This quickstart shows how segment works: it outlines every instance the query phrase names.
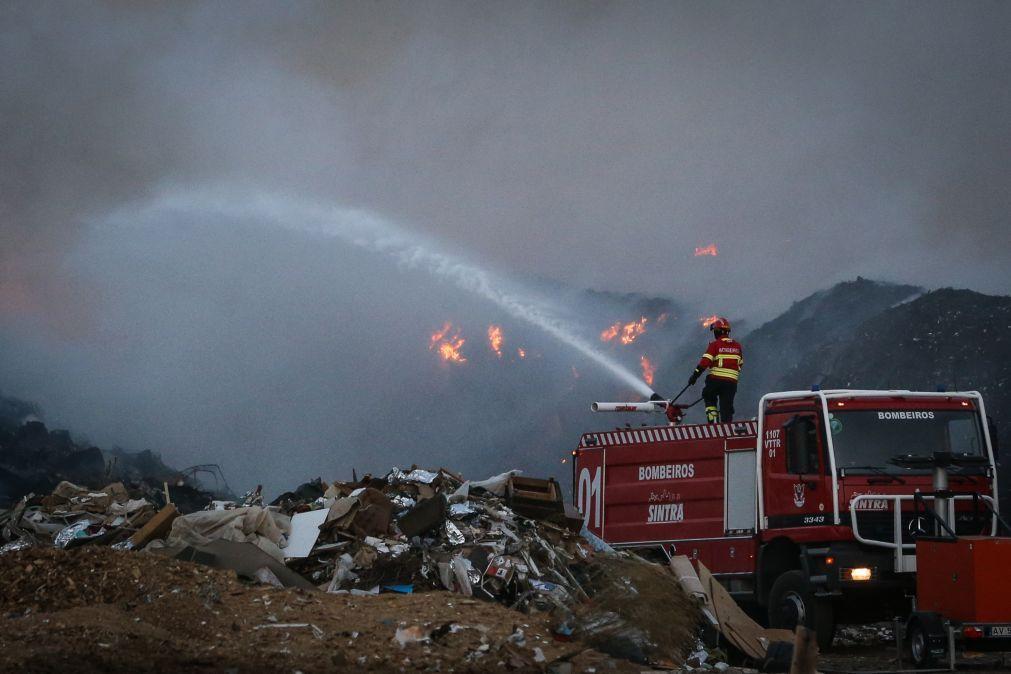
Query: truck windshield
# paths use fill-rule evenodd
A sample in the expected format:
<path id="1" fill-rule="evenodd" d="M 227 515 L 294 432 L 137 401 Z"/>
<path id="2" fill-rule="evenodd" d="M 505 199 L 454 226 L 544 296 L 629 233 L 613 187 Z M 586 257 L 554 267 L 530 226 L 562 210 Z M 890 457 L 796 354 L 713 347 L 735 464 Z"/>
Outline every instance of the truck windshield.
<path id="1" fill-rule="evenodd" d="M 837 469 L 841 468 L 853 473 L 886 471 L 891 474 L 917 472 L 896 466 L 888 462 L 891 457 L 902 454 L 929 455 L 937 451 L 986 456 L 978 415 L 972 410 L 887 410 L 848 410 L 829 413 L 829 424 L 832 434 Z M 962 472 L 980 472 L 976 469 L 962 469 Z"/>

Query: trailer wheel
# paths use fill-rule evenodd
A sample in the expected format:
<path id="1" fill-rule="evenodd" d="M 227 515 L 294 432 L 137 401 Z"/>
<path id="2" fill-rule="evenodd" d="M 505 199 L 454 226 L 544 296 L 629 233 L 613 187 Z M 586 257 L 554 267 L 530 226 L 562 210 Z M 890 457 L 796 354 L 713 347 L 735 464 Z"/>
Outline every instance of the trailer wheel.
<path id="1" fill-rule="evenodd" d="M 815 598 L 801 570 L 791 570 L 780 575 L 772 585 L 769 596 L 768 610 L 770 627 L 786 629 L 792 631 L 796 629 L 797 625 L 802 624 L 815 631 L 817 642 L 820 650 L 824 651 L 830 648 L 835 632 L 834 606 L 828 600 Z"/>
<path id="2" fill-rule="evenodd" d="M 911 620 L 907 628 L 906 638 L 912 661 L 917 668 L 935 668 L 938 664 L 938 656 L 932 649 L 932 642 L 943 643 L 943 634 L 939 631 L 939 627 L 928 616 L 928 620 L 922 620 L 915 617 Z"/>

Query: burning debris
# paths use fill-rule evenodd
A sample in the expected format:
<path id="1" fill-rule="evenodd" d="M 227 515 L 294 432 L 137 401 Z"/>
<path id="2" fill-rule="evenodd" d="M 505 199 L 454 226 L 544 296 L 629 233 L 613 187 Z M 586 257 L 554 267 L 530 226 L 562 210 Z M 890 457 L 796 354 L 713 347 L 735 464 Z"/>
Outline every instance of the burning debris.
<path id="1" fill-rule="evenodd" d="M 467 358 L 463 356 L 460 350 L 466 340 L 460 336 L 460 329 L 454 330 L 451 322 L 446 321 L 440 330 L 435 331 L 430 337 L 429 350 L 436 352 L 444 362 L 458 364 L 462 364 L 467 362 Z"/>
<path id="2" fill-rule="evenodd" d="M 503 334 L 501 326 L 495 325 L 489 325 L 487 332 L 489 345 L 492 350 L 496 354 L 498 358 L 502 358 L 502 352 Z"/>
<path id="3" fill-rule="evenodd" d="M 701 257 L 710 256 L 715 257 L 719 255 L 718 246 L 714 243 L 708 244 L 710 245 L 695 248 L 694 257 Z"/>
<path id="4" fill-rule="evenodd" d="M 429 350 L 435 352 L 443 362 L 460 365 L 468 362 L 468 358 L 464 356 L 461 349 L 466 342 L 466 338 L 462 337 L 462 330 L 453 326 L 452 322 L 446 321 L 440 329 L 432 333 L 429 337 Z M 489 349 L 501 360 L 504 354 L 503 346 L 505 341 L 503 328 L 495 324 L 490 324 L 486 331 Z M 519 346 L 516 350 L 517 357 L 521 360 L 527 358 L 527 350 Z"/>
<path id="5" fill-rule="evenodd" d="M 640 359 L 643 377 L 643 379 L 648 385 L 652 386 L 654 382 L 654 376 L 656 367 L 646 355 L 642 355 Z"/>
<path id="6" fill-rule="evenodd" d="M 648 317 L 643 316 L 638 320 L 627 323 L 617 322 L 613 324 L 601 332 L 600 339 L 603 342 L 611 342 L 617 338 L 620 343 L 626 345 L 633 343 L 641 335 L 645 333 L 647 325 L 649 321 Z"/>
<path id="7" fill-rule="evenodd" d="M 668 311 L 658 313 L 652 321 L 647 315 L 641 315 L 639 319 L 627 322 L 616 321 L 603 330 L 599 335 L 600 341 L 606 343 L 619 343 L 623 345 L 629 345 L 635 343 L 638 338 L 647 332 L 647 328 L 651 323 L 656 326 L 664 325 L 672 316 Z"/>

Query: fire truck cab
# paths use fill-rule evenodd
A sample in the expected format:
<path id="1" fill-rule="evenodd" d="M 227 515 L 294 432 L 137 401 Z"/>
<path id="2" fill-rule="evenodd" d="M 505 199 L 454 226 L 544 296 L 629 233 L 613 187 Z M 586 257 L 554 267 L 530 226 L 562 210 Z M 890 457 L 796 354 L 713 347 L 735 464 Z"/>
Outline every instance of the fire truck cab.
<path id="1" fill-rule="evenodd" d="M 573 496 L 589 530 L 613 546 L 638 548 L 646 554 L 685 555 L 706 565 L 738 600 L 760 607 L 771 626 L 791 629 L 801 622 L 814 628 L 823 649 L 830 645 L 836 623 L 888 618 L 908 613 L 915 584 L 917 536 L 930 534 L 935 523 L 920 515 L 923 504 L 934 500 L 934 473 L 895 459 L 910 455 L 972 457 L 949 469 L 950 488 L 936 504 L 959 535 L 995 535 L 997 492 L 994 435 L 978 392 L 937 393 L 904 391 L 814 390 L 765 394 L 755 419 L 732 423 L 627 427 L 583 434 L 573 454 Z M 594 410 L 649 411 L 649 403 L 597 403 Z M 657 402 L 653 411 L 662 411 L 667 403 Z"/>

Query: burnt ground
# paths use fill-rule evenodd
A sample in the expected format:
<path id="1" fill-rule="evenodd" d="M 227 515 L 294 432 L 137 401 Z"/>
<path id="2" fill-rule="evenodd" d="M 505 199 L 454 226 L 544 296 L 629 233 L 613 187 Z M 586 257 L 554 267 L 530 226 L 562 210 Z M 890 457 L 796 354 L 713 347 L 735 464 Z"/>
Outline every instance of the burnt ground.
<path id="1" fill-rule="evenodd" d="M 901 668 L 897 658 L 893 623 L 883 622 L 859 626 L 853 625 L 840 626 L 831 651 L 820 655 L 818 668 L 820 672 L 894 672 Z M 1011 672 L 1011 657 L 993 653 L 963 653 L 957 664 L 958 671 L 989 672 Z M 908 652 L 903 651 L 901 669 L 911 671 L 913 667 Z"/>
<path id="2" fill-rule="evenodd" d="M 150 554 L 90 547 L 69 551 L 35 548 L 0 557 L 0 671 L 63 672 L 119 672 L 176 671 L 213 672 L 436 671 L 477 672 L 500 670 L 541 671 L 553 663 L 571 662 L 571 671 L 638 672 L 644 668 L 603 655 L 578 642 L 556 641 L 551 634 L 552 619 L 547 613 L 523 614 L 502 606 L 445 592 L 361 597 L 301 591 L 240 582 L 233 574 Z M 399 628 L 404 636 L 424 639 L 400 645 L 395 638 Z"/>

